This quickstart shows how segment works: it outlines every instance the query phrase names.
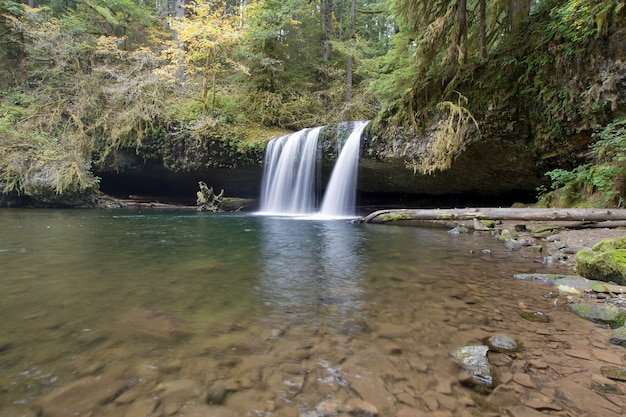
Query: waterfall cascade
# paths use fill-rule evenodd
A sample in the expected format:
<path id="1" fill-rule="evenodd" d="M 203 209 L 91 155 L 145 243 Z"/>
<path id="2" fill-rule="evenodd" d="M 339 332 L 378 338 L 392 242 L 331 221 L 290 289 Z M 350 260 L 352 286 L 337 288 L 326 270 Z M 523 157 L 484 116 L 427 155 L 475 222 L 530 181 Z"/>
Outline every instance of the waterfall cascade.
<path id="1" fill-rule="evenodd" d="M 260 210 L 261 214 L 294 215 L 292 216 L 315 215 L 322 217 L 354 217 L 355 208 L 357 175 L 361 137 L 368 121 L 359 121 L 352 124 L 351 132 L 341 149 L 336 161 L 321 204 L 318 204 L 317 191 L 320 187 L 321 177 L 321 153 L 319 145 L 320 127 L 305 129 L 289 135 L 273 139 L 267 145 L 262 184 Z"/>

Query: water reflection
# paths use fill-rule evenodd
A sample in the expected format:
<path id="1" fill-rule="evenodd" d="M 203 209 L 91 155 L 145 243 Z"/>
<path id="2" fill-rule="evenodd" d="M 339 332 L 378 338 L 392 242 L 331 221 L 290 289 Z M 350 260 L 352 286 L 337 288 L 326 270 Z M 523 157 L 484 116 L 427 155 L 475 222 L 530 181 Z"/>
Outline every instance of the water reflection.
<path id="1" fill-rule="evenodd" d="M 331 322 L 340 321 L 344 318 L 354 318 L 359 316 L 364 291 L 359 280 L 365 268 L 361 255 L 364 237 L 361 231 L 355 231 L 354 226 L 342 221 L 321 221 L 266 217 L 261 219 L 261 252 L 260 261 L 261 269 L 259 279 L 264 302 L 279 308 L 281 313 L 312 318 L 319 316 L 327 320 L 332 318 Z"/>

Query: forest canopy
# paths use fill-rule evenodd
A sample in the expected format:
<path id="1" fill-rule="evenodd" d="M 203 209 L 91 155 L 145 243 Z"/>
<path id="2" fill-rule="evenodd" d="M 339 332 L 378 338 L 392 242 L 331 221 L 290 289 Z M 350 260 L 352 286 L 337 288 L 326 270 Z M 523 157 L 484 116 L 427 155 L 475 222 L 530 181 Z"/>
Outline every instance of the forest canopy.
<path id="1" fill-rule="evenodd" d="M 452 120 L 431 159 L 420 160 L 419 171 L 427 173 L 446 168 L 457 149 L 462 148 L 468 130 L 480 128 L 477 118 L 498 100 L 517 96 L 527 101 L 540 125 L 541 140 L 554 144 L 565 139 L 564 119 L 600 120 L 603 125 L 622 126 L 624 100 L 610 80 L 611 75 L 592 81 L 602 86 L 594 89 L 577 72 L 589 46 L 617 34 L 623 37 L 626 12 L 623 1 L 607 0 L 318 0 L 156 0 L 30 0 L 21 2 L 0 0 L 0 191 L 32 195 L 82 194 L 99 188 L 92 169 L 99 164 L 115 165 L 117 148 L 134 148 L 147 159 L 157 154 L 166 168 L 173 170 L 195 169 L 198 162 L 174 163 L 171 155 L 221 143 L 226 151 L 203 163 L 207 167 L 259 163 L 266 140 L 284 131 L 348 120 L 373 119 L 376 125 L 393 125 L 422 130 L 437 113 Z"/>

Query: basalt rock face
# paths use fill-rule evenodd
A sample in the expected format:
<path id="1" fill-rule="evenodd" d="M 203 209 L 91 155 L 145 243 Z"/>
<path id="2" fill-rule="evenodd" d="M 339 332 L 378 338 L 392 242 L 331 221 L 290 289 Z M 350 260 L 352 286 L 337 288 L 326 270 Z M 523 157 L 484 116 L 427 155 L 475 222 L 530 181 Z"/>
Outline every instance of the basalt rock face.
<path id="1" fill-rule="evenodd" d="M 379 130 L 369 129 L 362 139 L 358 186 L 361 203 L 444 205 L 467 204 L 502 204 L 533 199 L 538 185 L 542 184 L 544 168 L 537 164 L 538 154 L 532 143 L 529 130 L 522 122 L 505 121 L 491 126 L 490 131 L 474 132 L 465 149 L 453 162 L 450 169 L 427 175 L 415 173 L 407 163 L 416 160 L 432 139 L 431 133 L 419 134 L 409 129 L 387 127 Z M 252 198 L 259 197 L 263 168 L 260 160 L 255 165 L 244 155 L 246 163 L 227 166 L 221 163 L 212 163 L 211 154 L 236 154 L 231 148 L 216 152 L 214 143 L 211 149 L 196 145 L 194 154 L 182 147 L 178 153 L 175 149 L 147 155 L 143 150 L 118 150 L 113 157 L 116 163 L 96 173 L 101 179 L 101 191 L 122 197 L 134 194 L 157 197 L 193 204 L 200 180 L 217 190 L 225 189 L 225 195 Z M 338 151 L 334 134 L 321 136 L 322 162 L 322 179 L 328 180 Z"/>
<path id="2" fill-rule="evenodd" d="M 199 189 L 198 182 L 202 181 L 219 192 L 224 189 L 225 195 L 248 198 L 258 198 L 263 170 L 262 163 L 262 150 L 255 148 L 241 150 L 232 142 L 184 136 L 170 142 L 153 140 L 148 140 L 138 149 L 119 149 L 112 153 L 105 165 L 95 172 L 101 178 L 100 189 L 105 193 L 124 198 L 133 195 L 138 195 L 187 204 L 194 205 L 196 201 L 196 193 Z"/>
<path id="3" fill-rule="evenodd" d="M 504 117 L 503 121 L 481 126 L 481 132 L 475 130 L 469 132 L 464 150 L 454 158 L 449 169 L 435 172 L 431 174 L 421 174 L 412 168 L 411 164 L 418 160 L 426 150 L 427 144 L 433 140 L 433 132 L 418 133 L 410 129 L 399 127 L 389 127 L 377 132 L 370 130 L 363 139 L 359 172 L 359 190 L 368 193 L 389 193 L 408 194 L 433 197 L 456 196 L 462 201 L 490 202 L 505 201 L 521 201 L 534 198 L 536 188 L 545 181 L 544 176 L 545 167 L 538 163 L 540 158 L 533 144 L 529 128 L 523 121 L 511 122 Z"/>

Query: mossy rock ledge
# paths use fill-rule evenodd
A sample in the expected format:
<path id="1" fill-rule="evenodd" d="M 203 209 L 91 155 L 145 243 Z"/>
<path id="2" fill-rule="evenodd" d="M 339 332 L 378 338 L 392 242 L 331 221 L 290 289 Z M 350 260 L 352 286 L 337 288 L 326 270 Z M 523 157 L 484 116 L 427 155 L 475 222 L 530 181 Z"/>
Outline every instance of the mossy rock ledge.
<path id="1" fill-rule="evenodd" d="M 595 280 L 610 282 L 614 282 L 621 285 L 626 285 L 626 236 L 623 237 L 608 239 L 599 242 L 590 250 L 585 250 L 579 251 L 576 255 L 576 272 L 584 277 Z"/>

